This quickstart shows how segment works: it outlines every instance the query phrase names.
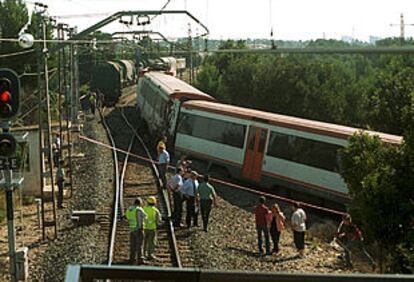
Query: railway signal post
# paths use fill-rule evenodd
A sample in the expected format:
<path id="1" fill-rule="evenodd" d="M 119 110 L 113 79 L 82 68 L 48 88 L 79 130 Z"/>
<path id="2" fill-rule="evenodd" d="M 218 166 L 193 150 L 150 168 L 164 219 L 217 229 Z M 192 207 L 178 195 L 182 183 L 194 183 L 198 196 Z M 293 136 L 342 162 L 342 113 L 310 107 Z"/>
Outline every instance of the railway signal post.
<path id="1" fill-rule="evenodd" d="M 18 270 L 16 258 L 16 250 L 15 231 L 14 218 L 13 195 L 14 188 L 19 186 L 23 180 L 23 177 L 17 181 L 13 181 L 13 169 L 17 169 L 18 162 L 15 156 L 17 144 L 15 137 L 11 134 L 9 132 L 11 125 L 11 120 L 16 117 L 19 111 L 20 91 L 20 82 L 16 73 L 9 69 L 0 69 L 0 127 L 2 128 L 2 132 L 0 135 L 0 170 L 2 170 L 4 178 L 0 183 L 1 187 L 5 190 L 7 207 L 8 242 L 9 244 L 10 271 L 11 281 L 18 281 Z"/>

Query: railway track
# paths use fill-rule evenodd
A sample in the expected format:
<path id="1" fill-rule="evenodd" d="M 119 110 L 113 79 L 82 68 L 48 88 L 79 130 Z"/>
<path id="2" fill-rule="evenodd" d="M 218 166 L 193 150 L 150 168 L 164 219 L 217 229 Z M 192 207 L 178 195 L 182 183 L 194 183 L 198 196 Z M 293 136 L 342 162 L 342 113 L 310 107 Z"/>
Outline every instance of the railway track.
<path id="1" fill-rule="evenodd" d="M 106 129 L 113 148 L 118 148 L 122 150 L 122 154 L 113 149 L 115 168 L 115 179 L 114 206 L 112 211 L 105 211 L 112 216 L 103 216 L 100 222 L 104 229 L 110 231 L 110 239 L 108 251 L 108 265 L 117 264 L 129 264 L 129 232 L 128 223 L 123 217 L 123 212 L 137 197 L 141 197 L 144 201 L 150 196 L 155 196 L 157 199 L 157 207 L 160 211 L 163 217 L 163 224 L 158 230 L 157 241 L 158 241 L 155 253 L 157 259 L 149 260 L 144 260 L 145 265 L 149 265 L 167 267 L 181 267 L 183 263 L 180 255 L 183 254 L 184 261 L 184 265 L 192 267 L 191 250 L 187 243 L 183 242 L 177 242 L 174 229 L 170 220 L 171 212 L 167 192 L 160 189 L 158 173 L 154 162 L 148 162 L 137 159 L 137 155 L 151 159 L 151 156 L 141 137 L 135 130 L 124 113 L 122 108 L 116 108 L 111 111 L 106 110 L 107 113 L 101 113 L 102 123 Z"/>

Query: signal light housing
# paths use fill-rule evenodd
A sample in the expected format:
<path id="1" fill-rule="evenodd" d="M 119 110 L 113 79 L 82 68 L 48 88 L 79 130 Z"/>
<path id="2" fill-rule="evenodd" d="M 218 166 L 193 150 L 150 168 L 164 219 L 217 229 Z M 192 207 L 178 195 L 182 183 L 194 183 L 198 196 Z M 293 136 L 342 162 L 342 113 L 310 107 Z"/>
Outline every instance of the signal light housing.
<path id="1" fill-rule="evenodd" d="M 0 157 L 4 157 L 6 158 L 14 156 L 16 152 L 16 148 L 17 144 L 16 139 L 11 135 L 7 133 L 4 133 L 0 134 Z"/>
<path id="2" fill-rule="evenodd" d="M 0 69 L 0 120 L 10 120 L 16 116 L 19 112 L 20 100 L 20 81 L 17 75 L 13 70 L 7 69 Z"/>

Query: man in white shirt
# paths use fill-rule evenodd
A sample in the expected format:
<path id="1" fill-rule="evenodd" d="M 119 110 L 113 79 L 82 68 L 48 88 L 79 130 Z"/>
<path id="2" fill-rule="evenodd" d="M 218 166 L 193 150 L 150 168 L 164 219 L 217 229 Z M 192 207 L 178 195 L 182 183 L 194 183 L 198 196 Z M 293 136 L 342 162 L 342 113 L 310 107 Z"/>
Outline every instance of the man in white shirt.
<path id="1" fill-rule="evenodd" d="M 183 195 L 185 199 L 187 204 L 186 206 L 187 212 L 186 219 L 187 227 L 190 228 L 191 226 L 192 220 L 194 226 L 198 226 L 197 220 L 198 218 L 198 213 L 196 213 L 196 204 L 197 206 L 196 198 L 199 184 L 197 179 L 198 175 L 197 171 L 192 171 L 191 173 L 191 177 L 185 181 L 183 185 L 180 190 L 180 191 Z"/>
<path id="2" fill-rule="evenodd" d="M 301 209 L 299 203 L 295 202 L 292 206 L 293 211 L 294 211 L 291 218 L 291 224 L 294 234 L 294 242 L 296 247 L 298 251 L 298 255 L 303 258 L 304 256 L 305 240 L 306 222 L 307 218 L 306 214 L 302 208 Z"/>
<path id="3" fill-rule="evenodd" d="M 173 215 L 173 222 L 175 227 L 181 227 L 182 207 L 183 197 L 180 191 L 180 189 L 183 185 L 183 181 L 182 177 L 184 173 L 184 172 L 183 168 L 179 167 L 177 169 L 177 173 L 173 177 L 168 180 L 167 185 L 168 189 L 172 192 L 174 204 Z"/>

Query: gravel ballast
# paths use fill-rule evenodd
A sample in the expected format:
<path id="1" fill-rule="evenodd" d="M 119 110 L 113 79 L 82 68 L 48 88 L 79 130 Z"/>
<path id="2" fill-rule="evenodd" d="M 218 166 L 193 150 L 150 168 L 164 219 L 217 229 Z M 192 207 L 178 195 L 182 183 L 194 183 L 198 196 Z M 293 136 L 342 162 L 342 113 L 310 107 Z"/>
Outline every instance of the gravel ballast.
<path id="1" fill-rule="evenodd" d="M 70 214 L 72 210 L 95 210 L 98 214 L 106 210 L 112 206 L 113 190 L 113 163 L 111 151 L 105 148 L 80 140 L 78 151 L 85 155 L 73 160 L 73 168 L 74 172 L 73 177 L 73 197 L 65 201 L 65 210 L 58 211 L 59 225 L 59 238 L 45 245 L 30 251 L 30 281 L 63 281 L 66 267 L 69 263 L 82 263 L 99 264 L 104 263 L 107 259 L 107 250 L 108 234 L 107 230 L 103 231 L 98 223 L 88 226 L 81 226 L 77 227 L 70 219 Z M 101 125 L 95 120 L 86 122 L 84 126 L 84 134 L 89 137 L 108 144 L 106 133 Z"/>

